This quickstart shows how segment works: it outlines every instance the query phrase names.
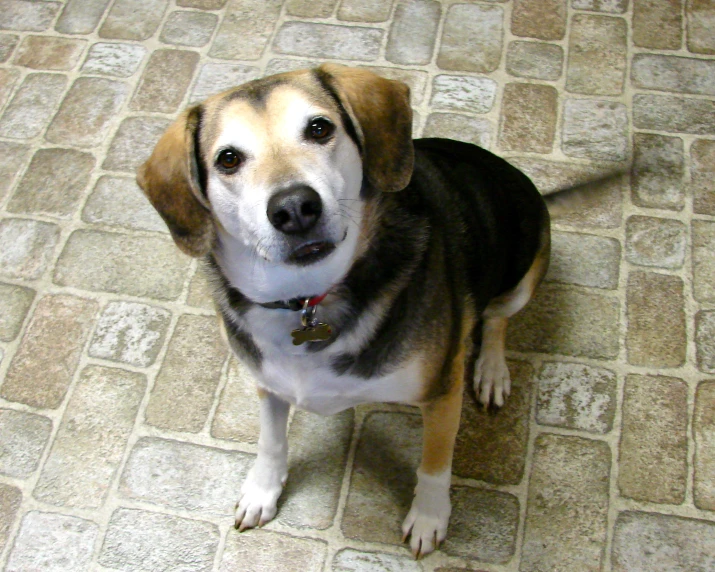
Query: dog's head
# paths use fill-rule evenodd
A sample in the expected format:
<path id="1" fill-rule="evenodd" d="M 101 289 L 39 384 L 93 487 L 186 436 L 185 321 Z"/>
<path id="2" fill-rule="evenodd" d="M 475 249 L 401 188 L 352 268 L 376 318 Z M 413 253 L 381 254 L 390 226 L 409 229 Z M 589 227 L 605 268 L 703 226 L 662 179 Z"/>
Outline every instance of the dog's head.
<path id="1" fill-rule="evenodd" d="M 359 247 L 366 197 L 403 189 L 410 181 L 413 163 L 409 88 L 401 82 L 384 79 L 368 71 L 325 63 L 317 69 L 286 73 L 257 80 L 215 96 L 185 111 L 168 129 L 138 173 L 137 182 L 167 224 L 177 245 L 187 254 L 201 257 L 213 249 L 233 284 L 253 300 L 261 302 L 322 293 L 345 275 Z"/>

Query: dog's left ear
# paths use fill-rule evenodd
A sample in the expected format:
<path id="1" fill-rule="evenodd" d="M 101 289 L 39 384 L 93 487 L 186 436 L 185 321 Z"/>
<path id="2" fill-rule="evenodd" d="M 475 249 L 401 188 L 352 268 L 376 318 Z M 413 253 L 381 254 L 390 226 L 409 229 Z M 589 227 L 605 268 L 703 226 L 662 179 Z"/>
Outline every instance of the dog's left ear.
<path id="1" fill-rule="evenodd" d="M 336 95 L 349 116 L 362 147 L 364 171 L 371 186 L 378 190 L 391 192 L 405 189 L 411 178 L 414 161 L 414 151 L 412 139 L 412 113 L 409 87 L 402 82 L 386 79 L 366 70 L 351 68 L 335 64 L 322 64 L 316 71 L 318 77 L 324 85 Z"/>

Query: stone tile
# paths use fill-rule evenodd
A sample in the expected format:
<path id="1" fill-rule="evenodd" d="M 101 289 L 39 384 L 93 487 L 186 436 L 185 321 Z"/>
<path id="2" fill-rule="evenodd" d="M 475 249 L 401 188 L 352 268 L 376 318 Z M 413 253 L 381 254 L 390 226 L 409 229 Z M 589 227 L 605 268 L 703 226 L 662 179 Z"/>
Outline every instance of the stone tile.
<path id="1" fill-rule="evenodd" d="M 221 25 L 213 42 L 209 55 L 214 58 L 229 59 L 256 60 L 260 58 L 273 31 L 279 17 L 282 0 L 231 0 Z M 310 36 L 306 36 L 303 41 L 311 42 Z"/>
<path id="2" fill-rule="evenodd" d="M 82 218 L 85 222 L 116 226 L 136 230 L 144 230 L 167 233 L 167 227 L 155 209 L 151 205 L 137 185 L 134 178 L 104 175 L 97 182 L 83 209 Z"/>
<path id="3" fill-rule="evenodd" d="M 59 259 L 54 275 L 54 283 L 63 286 L 72 286 L 92 291 L 118 293 L 164 300 L 174 300 L 181 294 L 183 283 L 191 260 L 181 253 L 169 238 L 161 236 L 137 236 L 89 230 L 76 230 L 70 237 Z"/>
<path id="4" fill-rule="evenodd" d="M 33 289 L 13 285 L 0 283 L 0 341 L 8 342 L 14 340 L 19 333 L 28 311 L 36 294 Z"/>
<path id="5" fill-rule="evenodd" d="M 389 33 L 385 58 L 391 62 L 401 64 L 428 64 L 431 60 L 441 14 L 441 7 L 439 2 L 428 0 L 408 0 L 397 5 Z"/>
<path id="6" fill-rule="evenodd" d="M 693 212 L 700 214 L 715 215 L 715 193 L 712 188 L 712 181 L 715 180 L 715 142 L 706 140 L 696 140 L 692 145 L 690 151 L 690 166 L 691 180 L 690 187 L 693 198 Z"/>
<path id="7" fill-rule="evenodd" d="M 677 367 L 685 364 L 687 340 L 684 309 L 683 283 L 680 277 L 638 271 L 632 271 L 629 276 L 627 290 L 627 320 L 626 347 L 629 364 L 656 367 Z"/>
<path id="8" fill-rule="evenodd" d="M 35 36 L 26 36 L 16 52 L 14 64 L 40 70 L 71 70 L 77 65 L 87 43 L 86 41 L 59 37 Z"/>
<path id="9" fill-rule="evenodd" d="M 420 416 L 416 415 L 377 412 L 369 414 L 365 419 L 356 452 L 348 496 L 342 521 L 342 532 L 346 537 L 363 541 L 401 545 L 401 525 L 411 505 L 421 452 L 422 425 Z"/>
<path id="10" fill-rule="evenodd" d="M 715 54 L 715 41 L 713 37 L 712 31 L 715 24 L 715 9 L 708 0 L 690 0 L 686 5 L 687 29 L 687 46 L 689 51 L 693 53 L 706 54 Z"/>
<path id="11" fill-rule="evenodd" d="M 147 383 L 145 375 L 113 368 L 88 366 L 82 372 L 69 402 L 53 445 L 33 493 L 34 498 L 53 505 L 89 508 L 98 508 L 103 504 L 122 459 Z"/>
<path id="12" fill-rule="evenodd" d="M 441 547 L 441 551 L 448 555 L 479 560 L 480 562 L 501 563 L 506 564 L 513 557 L 516 547 L 517 530 L 519 521 L 519 501 L 515 496 L 500 492 L 475 489 L 470 487 L 454 487 L 451 494 L 452 511 L 447 539 Z"/>
<path id="13" fill-rule="evenodd" d="M 567 0 L 515 0 L 513 6 L 511 26 L 512 35 L 535 38 L 545 40 L 559 40 L 564 38 L 566 29 L 567 17 Z"/>
<path id="14" fill-rule="evenodd" d="M 57 13 L 62 6 L 60 2 L 41 2 L 29 0 L 2 0 L 0 4 L 0 29 L 24 31 L 44 31 L 48 29 L 54 20 Z"/>
<path id="15" fill-rule="evenodd" d="M 686 570 L 694 572 L 705 572 L 712 567 L 712 556 L 715 552 L 715 526 L 712 522 L 644 512 L 626 511 L 619 514 L 615 527 L 612 562 L 613 570 L 619 572 L 627 572 L 641 570 Z"/>
<path id="16" fill-rule="evenodd" d="M 477 479 L 500 485 L 510 484 L 515 485 L 520 483 L 524 474 L 529 433 L 529 415 L 533 382 L 533 370 L 527 362 L 508 361 L 512 382 L 512 393 L 504 406 L 496 416 L 477 405 L 470 386 L 465 395 L 462 408 L 462 419 L 456 442 L 453 464 L 453 473 L 461 477 Z M 471 379 L 471 373 L 466 378 Z"/>
<path id="17" fill-rule="evenodd" d="M 392 0 L 342 0 L 337 15 L 340 20 L 364 23 L 374 23 L 383 22 L 389 19 L 392 6 Z"/>
<path id="18" fill-rule="evenodd" d="M 617 381 L 615 372 L 607 369 L 578 363 L 560 362 L 545 362 L 538 376 L 538 389 L 536 419 L 539 424 L 602 434 L 608 433 L 612 429 L 616 406 Z"/>
<path id="19" fill-rule="evenodd" d="M 450 113 L 433 113 L 428 116 L 422 135 L 424 137 L 436 137 L 449 138 L 470 143 L 476 144 L 484 148 L 490 148 L 492 140 L 493 127 L 490 121 L 486 119 L 475 118 L 470 116 Z"/>
<path id="20" fill-rule="evenodd" d="M 277 517 L 278 522 L 294 528 L 310 528 L 324 530 L 331 526 L 337 510 L 353 429 L 354 411 L 351 409 L 336 415 L 325 417 L 297 410 L 291 424 L 289 435 L 289 476 L 283 495 L 281 507 Z"/>
<path id="21" fill-rule="evenodd" d="M 697 361 L 698 369 L 707 373 L 715 373 L 715 312 L 711 311 L 701 311 L 696 314 L 695 319 L 695 334 Z"/>
<path id="22" fill-rule="evenodd" d="M 20 402 L 34 407 L 55 409 L 60 406 L 70 384 L 97 309 L 96 302 L 68 295 L 46 295 L 39 301 L 18 349 L 8 369 L 4 383 L 0 388 L 0 395 L 9 401 Z"/>
<path id="23" fill-rule="evenodd" d="M 7 409 L 0 409 L 0 473 L 14 478 L 28 478 L 37 469 L 40 459 L 50 437 L 52 429 L 52 423 L 50 419 L 41 415 Z"/>
<path id="24" fill-rule="evenodd" d="M 134 74 L 137 70 L 146 53 L 146 48 L 140 45 L 117 43 L 108 43 L 100 42 L 92 45 L 81 71 L 85 73 L 127 78 Z"/>
<path id="25" fill-rule="evenodd" d="M 637 94 L 633 98 L 633 122 L 636 128 L 677 133 L 686 133 L 698 135 L 715 135 L 715 107 L 711 100 L 688 98 L 666 95 Z"/>
<path id="26" fill-rule="evenodd" d="M 7 206 L 8 212 L 28 214 L 38 214 L 67 219 L 73 215 L 84 195 L 85 190 L 95 165 L 95 158 L 90 154 L 70 149 L 52 148 L 38 150 L 32 158 L 30 165 Z"/>
<path id="27" fill-rule="evenodd" d="M 682 9 L 680 0 L 633 0 L 633 15 L 632 19 L 633 41 L 636 46 L 657 49 L 680 49 L 682 39 Z"/>
<path id="28" fill-rule="evenodd" d="M 286 22 L 280 28 L 274 41 L 273 50 L 278 53 L 290 54 L 310 57 L 364 61 L 371 61 L 377 59 L 384 31 L 376 28 L 340 26 L 299 22 Z M 214 41 L 214 49 L 219 43 Z"/>
<path id="29" fill-rule="evenodd" d="M 40 278 L 45 271 L 49 263 L 60 234 L 59 228 L 53 224 L 38 221 L 21 219 L 2 219 L 0 223 L 0 276 L 32 280 Z"/>
<path id="30" fill-rule="evenodd" d="M 652 134 L 636 133 L 634 137 L 634 155 L 631 175 L 632 181 L 632 190 L 631 199 L 637 206 L 675 210 L 681 210 L 684 206 L 684 190 L 683 177 L 684 173 L 683 142 L 680 138 Z"/>
<path id="31" fill-rule="evenodd" d="M 715 301 L 715 222 L 693 220 L 692 225 L 692 232 L 693 250 L 692 254 L 693 272 L 693 291 L 695 299 L 702 302 L 710 302 Z"/>
<path id="32" fill-rule="evenodd" d="M 196 307 L 211 311 L 215 311 L 210 285 L 203 271 L 199 268 L 194 275 L 189 285 L 189 289 L 186 303 L 190 306 Z"/>
<path id="33" fill-rule="evenodd" d="M 190 84 L 199 59 L 198 52 L 168 49 L 163 49 L 153 52 L 143 74 L 131 104 L 132 110 L 145 111 L 155 111 L 165 113 L 173 113 L 178 109 Z"/>
<path id="34" fill-rule="evenodd" d="M 597 571 L 601 569 L 606 541 L 607 517 L 609 498 L 610 449 L 606 443 L 579 438 L 543 434 L 536 439 L 533 466 L 529 485 L 525 528 L 520 571 L 525 572 L 540 570 L 564 570 Z"/>
<path id="35" fill-rule="evenodd" d="M 408 85 L 410 89 L 410 99 L 412 104 L 416 105 L 422 102 L 428 80 L 429 74 L 424 71 L 402 69 L 398 68 L 374 66 L 364 66 L 358 66 L 369 70 L 376 74 L 389 79 L 400 81 Z"/>
<path id="36" fill-rule="evenodd" d="M 113 5 L 107 17 L 99 31 L 99 36 L 106 39 L 145 40 L 151 37 L 156 31 L 162 19 L 168 3 L 167 0 L 117 0 Z"/>
<path id="37" fill-rule="evenodd" d="M 566 79 L 566 88 L 569 92 L 593 95 L 617 95 L 623 92 L 627 54 L 627 27 L 626 20 L 616 17 L 582 14 L 578 14 L 573 17 L 569 39 L 569 54 Z"/>
<path id="38" fill-rule="evenodd" d="M 558 113 L 558 93 L 552 86 L 533 84 L 509 83 L 505 87 L 502 101 L 501 122 L 499 141 L 500 148 L 505 150 L 544 153 L 550 153 L 552 149 Z"/>
<path id="39" fill-rule="evenodd" d="M 219 571 L 224 572 L 232 572 L 238 570 L 245 572 L 262 572 L 270 570 L 299 570 L 303 572 L 322 572 L 327 552 L 327 544 L 323 541 L 304 538 L 298 538 L 285 534 L 260 530 L 256 530 L 246 534 L 239 534 L 234 529 L 229 529 Z"/>
<path id="40" fill-rule="evenodd" d="M 86 148 L 93 148 L 102 143 L 108 133 L 109 129 L 124 101 L 128 92 L 128 86 L 122 82 L 101 78 L 93 78 L 83 77 L 76 80 L 65 98 L 59 111 L 47 131 L 46 139 L 52 143 L 70 145 Z"/>
<path id="41" fill-rule="evenodd" d="M 66 76 L 57 74 L 33 73 L 26 76 L 23 82 L 8 105 L 0 121 L 0 136 L 16 139 L 26 139 L 36 137 L 46 127 L 62 97 L 67 80 Z"/>
<path id="42" fill-rule="evenodd" d="M 624 161 L 628 154 L 628 114 L 625 105 L 616 102 L 590 99 L 566 99 L 564 107 L 564 119 L 562 137 L 562 148 L 564 153 L 570 156 L 589 159 L 612 161 Z"/>
<path id="43" fill-rule="evenodd" d="M 715 415 L 712 405 L 715 401 L 715 381 L 709 381 L 698 384 L 695 402 L 695 409 L 693 425 L 693 433 L 695 444 L 695 450 L 694 503 L 698 508 L 711 511 L 715 510 L 715 464 Z M 715 335 L 709 339 L 715 339 Z"/>
<path id="44" fill-rule="evenodd" d="M 162 117 L 130 117 L 124 119 L 120 125 L 112 141 L 105 160 L 102 165 L 102 169 L 135 173 L 136 169 L 149 157 L 158 140 L 170 124 L 170 120 Z"/>
<path id="45" fill-rule="evenodd" d="M 287 0 L 286 5 L 286 13 L 290 15 L 305 18 L 326 18 L 331 16 L 337 3 L 337 0 Z"/>
<path id="46" fill-rule="evenodd" d="M 571 7 L 578 10 L 584 10 L 607 13 L 617 13 L 622 14 L 628 9 L 628 0 L 571 0 Z"/>
<path id="47" fill-rule="evenodd" d="M 682 503 L 685 497 L 688 447 L 687 440 L 687 385 L 676 377 L 629 375 L 626 379 L 624 394 L 622 429 L 620 445 L 618 485 L 621 495 L 639 500 L 660 503 Z"/>
<path id="48" fill-rule="evenodd" d="M 29 156 L 29 146 L 20 144 L 5 142 L 0 142 L 0 202 L 4 199 L 6 193 L 12 186 L 15 177 L 25 166 L 27 157 Z"/>
<path id="49" fill-rule="evenodd" d="M 486 73 L 494 71 L 500 65 L 504 30 L 504 9 L 500 6 L 488 6 L 476 4 L 457 4 L 449 7 L 443 29 L 440 50 L 437 59 L 438 66 L 444 70 L 465 71 Z"/>
<path id="50" fill-rule="evenodd" d="M 13 52 L 16 46 L 19 41 L 19 36 L 12 34 L 0 34 L 0 63 L 4 63 L 9 59 Z"/>
<path id="51" fill-rule="evenodd" d="M 558 45 L 538 42 L 518 41 L 509 42 L 506 57 L 506 70 L 512 75 L 531 79 L 556 80 L 561 77 L 564 58 L 563 48 Z"/>
<path id="52" fill-rule="evenodd" d="M 71 516 L 35 511 L 31 511 L 23 517 L 18 534 L 9 556 L 5 570 L 9 572 L 17 572 L 29 570 L 40 570 L 55 572 L 65 571 L 69 572 L 90 569 L 94 543 L 98 533 L 98 527 L 94 522 Z"/>
<path id="53" fill-rule="evenodd" d="M 183 7 L 187 7 L 205 10 L 220 10 L 226 4 L 227 0 L 176 0 L 177 6 Z"/>
<path id="54" fill-rule="evenodd" d="M 111 0 L 69 0 L 66 4 L 55 27 L 56 31 L 66 34 L 89 34 L 93 32 L 97 26 Z"/>
<path id="55" fill-rule="evenodd" d="M 138 367 L 146 367 L 153 364 L 162 346 L 169 324 L 171 313 L 164 309 L 133 302 L 115 301 L 108 304 L 101 313 L 88 350 L 90 356 L 129 364 Z"/>
<path id="56" fill-rule="evenodd" d="M 313 68 L 320 65 L 321 61 L 317 59 L 298 59 L 276 58 L 270 60 L 265 71 L 265 76 L 296 70 Z"/>
<path id="57" fill-rule="evenodd" d="M 10 532 L 10 530 L 13 525 L 22 501 L 22 493 L 18 488 L 6 484 L 0 483 L 0 552 L 5 548 Z"/>
<path id="58" fill-rule="evenodd" d="M 114 569 L 127 570 L 175 570 L 210 571 L 220 540 L 219 527 L 207 522 L 133 509 L 119 508 L 112 514 L 98 561 L 103 566 Z"/>
<path id="59" fill-rule="evenodd" d="M 493 80 L 485 77 L 475 77 L 452 75 L 439 75 L 434 78 L 430 104 L 433 108 L 453 110 L 476 113 L 487 113 L 493 107 L 496 95 L 497 85 Z"/>
<path id="60" fill-rule="evenodd" d="M 686 58 L 655 54 L 636 54 L 633 59 L 631 73 L 631 79 L 636 87 L 644 89 L 706 95 L 715 95 L 715 61 L 710 61 L 692 58 Z"/>
<path id="61" fill-rule="evenodd" d="M 406 556 L 356 550 L 351 548 L 347 548 L 338 552 L 333 559 L 330 570 L 333 572 L 422 572 L 424 569 L 419 562 L 410 557 Z"/>
<path id="62" fill-rule="evenodd" d="M 629 262 L 636 265 L 676 269 L 681 268 L 684 262 L 687 243 L 687 227 L 680 221 L 633 215 L 626 222 L 626 257 Z"/>
<path id="63" fill-rule="evenodd" d="M 154 385 L 146 413 L 146 422 L 151 425 L 166 429 L 196 433 L 202 429 L 207 419 L 219 381 L 226 354 L 225 344 L 220 338 L 217 319 L 214 317 L 183 315 L 179 319 L 161 368 Z"/>
<path id="64" fill-rule="evenodd" d="M 132 450 L 123 472 L 119 486 L 119 493 L 125 497 L 188 511 L 197 511 L 226 516 L 233 514 L 241 485 L 252 463 L 255 456 L 236 451 L 230 451 L 159 438 L 146 437 L 139 440 Z"/>
<path id="65" fill-rule="evenodd" d="M 216 438 L 253 444 L 257 444 L 259 435 L 259 401 L 255 380 L 246 366 L 234 357 L 231 357 L 228 370 L 227 382 L 221 393 L 217 409 L 211 427 L 211 435 Z"/>
<path id="66" fill-rule="evenodd" d="M 616 298 L 583 288 L 569 287 L 549 283 L 540 285 L 535 297 L 526 308 L 510 320 L 507 342 L 509 348 L 519 351 L 530 351 L 607 359 L 613 359 L 618 355 L 619 345 L 619 303 Z"/>
<path id="67" fill-rule="evenodd" d="M 174 11 L 169 16 L 163 28 L 160 36 L 160 40 L 165 43 L 183 46 L 201 47 L 208 43 L 218 22 L 218 18 L 215 14 L 189 11 Z"/>
<path id="68" fill-rule="evenodd" d="M 260 77 L 260 69 L 256 67 L 230 63 L 216 63 L 210 62 L 202 65 L 197 78 L 193 86 L 189 99 L 191 103 L 198 103 L 213 95 L 240 85 L 256 78 Z M 267 72 L 267 76 L 278 72 Z"/>
<path id="69" fill-rule="evenodd" d="M 552 231 L 551 260 L 546 280 L 556 282 L 608 289 L 616 289 L 618 285 L 621 248 L 618 240 L 586 234 Z"/>
<path id="70" fill-rule="evenodd" d="M 12 92 L 12 91 L 20 76 L 19 69 L 0 69 L 0 110 Z"/>

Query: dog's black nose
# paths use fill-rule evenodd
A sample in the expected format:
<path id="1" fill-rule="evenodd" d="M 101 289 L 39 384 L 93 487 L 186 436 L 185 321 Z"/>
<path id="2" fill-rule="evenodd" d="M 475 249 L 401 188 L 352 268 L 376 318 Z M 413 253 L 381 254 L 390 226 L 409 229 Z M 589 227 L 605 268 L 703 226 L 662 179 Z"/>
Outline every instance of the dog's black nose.
<path id="1" fill-rule="evenodd" d="M 322 202 L 318 193 L 309 186 L 302 185 L 288 188 L 273 195 L 268 202 L 267 213 L 268 219 L 276 229 L 286 234 L 298 234 L 305 233 L 315 226 L 322 213 Z"/>

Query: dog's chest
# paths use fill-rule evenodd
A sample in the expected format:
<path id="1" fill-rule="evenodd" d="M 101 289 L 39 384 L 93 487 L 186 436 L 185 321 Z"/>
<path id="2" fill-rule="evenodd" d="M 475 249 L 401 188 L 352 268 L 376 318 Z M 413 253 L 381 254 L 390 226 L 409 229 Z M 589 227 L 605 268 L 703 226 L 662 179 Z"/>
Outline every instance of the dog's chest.
<path id="1" fill-rule="evenodd" d="M 274 319 L 264 320 L 262 328 L 254 334 L 254 339 L 261 351 L 262 359 L 260 369 L 256 373 L 259 384 L 269 391 L 300 408 L 324 415 L 330 415 L 359 404 L 375 402 L 390 402 L 417 403 L 424 392 L 422 381 L 422 363 L 418 354 L 400 364 L 392 364 L 384 368 L 385 373 L 380 373 L 368 378 L 358 376 L 348 373 L 339 375 L 331 365 L 336 355 L 349 349 L 351 339 L 339 341 L 319 352 L 308 352 L 309 342 L 297 347 L 292 344 L 290 329 L 297 326 L 290 318 L 286 320 Z"/>

